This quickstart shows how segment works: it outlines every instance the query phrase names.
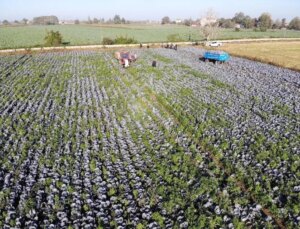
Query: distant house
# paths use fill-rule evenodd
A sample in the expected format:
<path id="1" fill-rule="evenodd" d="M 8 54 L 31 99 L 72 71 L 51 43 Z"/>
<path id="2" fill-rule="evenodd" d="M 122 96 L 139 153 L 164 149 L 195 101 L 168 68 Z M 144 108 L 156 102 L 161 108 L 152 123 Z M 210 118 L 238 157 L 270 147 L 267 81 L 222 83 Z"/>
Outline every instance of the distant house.
<path id="1" fill-rule="evenodd" d="M 60 23 L 58 24 L 63 25 L 74 25 L 75 24 L 75 20 L 62 20 L 58 22 Z"/>
<path id="2" fill-rule="evenodd" d="M 182 22 L 182 20 L 180 19 L 176 19 L 175 22 L 177 24 L 181 24 Z"/>
<path id="3" fill-rule="evenodd" d="M 242 25 L 241 27 L 241 24 L 235 24 L 234 28 L 235 27 L 237 29 L 241 29 Z"/>
<path id="4" fill-rule="evenodd" d="M 130 21 L 130 24 L 160 24 L 160 21 L 152 20 L 137 20 L 133 21 Z"/>
<path id="5" fill-rule="evenodd" d="M 156 20 L 150 20 L 148 24 L 161 24 L 161 22 Z"/>
<path id="6" fill-rule="evenodd" d="M 204 26 L 218 22 L 217 21 L 217 19 L 205 18 L 201 18 L 200 21 L 200 26 Z"/>

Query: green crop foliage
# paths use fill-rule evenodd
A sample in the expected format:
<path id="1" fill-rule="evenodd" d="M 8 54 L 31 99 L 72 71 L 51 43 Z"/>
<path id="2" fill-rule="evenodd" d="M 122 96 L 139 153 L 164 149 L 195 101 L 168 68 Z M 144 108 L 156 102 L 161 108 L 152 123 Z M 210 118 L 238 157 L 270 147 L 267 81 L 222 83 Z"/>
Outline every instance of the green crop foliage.
<path id="1" fill-rule="evenodd" d="M 28 55 L 2 57 L 0 61 L 4 66 L 8 66 L 0 80 L 12 88 L 0 87 L 1 105 L 0 132 L 0 162 L 3 173 L 0 194 L 0 225 L 17 223 L 7 218 L 8 212 L 6 207 L 11 197 L 12 187 L 25 182 L 29 190 L 27 196 L 20 203 L 18 214 L 22 215 L 37 207 L 46 194 L 48 202 L 53 202 L 48 215 L 50 222 L 56 222 L 58 212 L 70 207 L 74 201 L 83 212 L 95 211 L 93 203 L 102 202 L 101 207 L 112 220 L 104 223 L 100 217 L 95 220 L 95 228 L 118 227 L 118 219 L 114 218 L 120 213 L 126 225 L 133 228 L 130 208 L 143 214 L 148 207 L 152 211 L 137 222 L 137 228 L 146 228 L 148 223 L 156 221 L 162 229 L 170 219 L 173 228 L 179 228 L 181 223 L 176 221 L 179 215 L 190 228 L 222 228 L 224 215 L 232 216 L 232 212 L 238 205 L 249 208 L 259 204 L 270 211 L 276 218 L 288 220 L 291 215 L 299 214 L 297 184 L 299 173 L 299 158 L 297 154 L 299 134 L 295 134 L 297 117 L 292 102 L 285 106 L 280 98 L 272 105 L 259 92 L 250 94 L 251 89 L 236 91 L 237 83 L 214 75 L 204 74 L 196 68 L 182 64 L 174 65 L 178 60 L 171 55 L 182 55 L 178 52 L 162 49 L 140 49 L 143 60 L 138 60 L 124 70 L 113 57 L 113 51 L 78 51 L 34 54 L 25 62 L 17 62 Z M 258 213 L 251 223 L 257 228 L 270 226 Z M 246 228 L 250 222 L 243 222 L 240 216 L 231 221 L 235 228 Z M 155 69 L 148 65 L 155 57 L 162 63 Z M 283 171 L 292 174 L 287 180 L 284 175 L 276 179 L 275 174 Z M 280 207 L 279 199 L 286 203 Z M 294 226 L 292 220 L 285 225 Z M 21 173 L 26 176 L 20 182 Z M 273 226 L 277 222 L 270 220 Z M 21 64 L 14 66 L 14 62 Z"/>
<path id="2" fill-rule="evenodd" d="M 161 227 L 163 228 L 164 226 L 164 219 L 160 214 L 159 212 L 154 212 L 152 215 L 152 219 L 156 221 L 160 226 Z"/>

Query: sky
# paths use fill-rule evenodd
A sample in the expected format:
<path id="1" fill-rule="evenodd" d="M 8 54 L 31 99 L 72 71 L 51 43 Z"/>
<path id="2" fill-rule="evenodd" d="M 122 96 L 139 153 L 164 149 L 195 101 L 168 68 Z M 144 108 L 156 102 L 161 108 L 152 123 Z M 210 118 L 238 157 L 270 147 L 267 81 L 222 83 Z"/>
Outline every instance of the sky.
<path id="1" fill-rule="evenodd" d="M 269 12 L 273 19 L 279 19 L 286 18 L 290 20 L 295 17 L 300 15 L 300 0 L 179 0 L 90 0 L 0 0 L 0 20 L 20 20 L 24 18 L 31 19 L 37 16 L 55 15 L 61 20 L 72 19 L 87 20 L 89 16 L 91 19 L 96 18 L 103 18 L 107 19 L 112 18 L 117 14 L 123 17 L 127 20 L 160 20 L 165 16 L 169 16 L 172 20 L 190 18 L 195 19 L 205 15 L 205 12 L 211 9 L 215 12 L 218 17 L 232 18 L 236 12 L 242 12 L 252 17 L 257 17 L 264 12 Z"/>

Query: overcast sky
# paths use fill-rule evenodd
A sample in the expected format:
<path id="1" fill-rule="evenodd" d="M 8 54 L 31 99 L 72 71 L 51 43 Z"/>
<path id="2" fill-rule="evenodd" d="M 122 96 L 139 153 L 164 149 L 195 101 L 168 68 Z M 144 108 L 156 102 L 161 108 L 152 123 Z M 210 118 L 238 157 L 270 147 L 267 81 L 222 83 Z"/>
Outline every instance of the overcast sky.
<path id="1" fill-rule="evenodd" d="M 32 19 L 33 17 L 45 15 L 56 15 L 60 19 L 76 19 L 85 20 L 89 17 L 103 18 L 107 19 L 112 18 L 116 13 L 128 20 L 161 20 L 162 17 L 169 16 L 172 20 L 186 18 L 190 18 L 195 19 L 201 17 L 208 9 L 212 9 L 216 12 L 218 17 L 222 17 L 229 18 L 233 17 L 235 13 L 241 11 L 252 17 L 257 17 L 263 12 L 269 12 L 273 19 L 280 19 L 285 17 L 289 20 L 296 16 L 300 16 L 300 0 L 178 0 L 90 0 L 0 0 L 0 20 L 20 20 L 24 18 Z"/>

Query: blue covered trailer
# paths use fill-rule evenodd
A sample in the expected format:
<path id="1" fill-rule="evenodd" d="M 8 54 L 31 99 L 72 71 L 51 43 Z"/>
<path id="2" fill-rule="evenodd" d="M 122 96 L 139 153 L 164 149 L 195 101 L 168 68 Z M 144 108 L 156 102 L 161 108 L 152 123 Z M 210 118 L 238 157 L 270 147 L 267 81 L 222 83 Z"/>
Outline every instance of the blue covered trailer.
<path id="1" fill-rule="evenodd" d="M 205 61 L 209 61 L 209 60 L 217 62 L 224 62 L 228 61 L 230 57 L 229 54 L 223 51 L 206 51 L 203 56 L 202 59 Z"/>

